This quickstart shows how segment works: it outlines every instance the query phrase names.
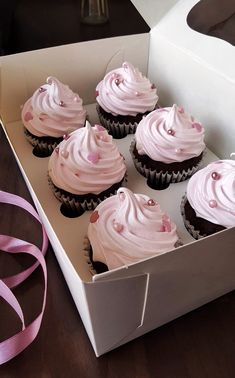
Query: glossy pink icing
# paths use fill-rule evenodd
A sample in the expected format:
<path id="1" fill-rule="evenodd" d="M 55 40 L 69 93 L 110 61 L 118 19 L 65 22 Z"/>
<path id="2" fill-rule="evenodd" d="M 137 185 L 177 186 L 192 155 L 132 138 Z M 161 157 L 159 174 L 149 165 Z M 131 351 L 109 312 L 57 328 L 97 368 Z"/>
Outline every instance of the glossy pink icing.
<path id="1" fill-rule="evenodd" d="M 235 161 L 231 160 L 220 160 L 210 164 L 193 175 L 190 179 L 187 186 L 187 198 L 191 206 L 195 211 L 197 216 L 205 219 L 215 224 L 221 225 L 225 227 L 230 227 L 235 226 Z"/>
<path id="2" fill-rule="evenodd" d="M 111 197 L 100 203 L 96 209 L 98 216 L 95 222 L 91 222 L 88 227 L 88 235 L 92 248 L 94 261 L 99 261 L 104 263 L 111 269 L 137 262 L 143 259 L 158 255 L 174 249 L 175 245 L 178 240 L 176 230 L 176 226 L 162 210 L 158 204 L 147 196 L 142 194 L 135 194 L 126 188 L 119 188 L 116 195 Z"/>
<path id="3" fill-rule="evenodd" d="M 117 147 L 112 138 L 105 129 L 98 125 L 92 127 L 87 120 L 85 127 L 76 130 L 60 143 L 56 150 L 54 150 L 49 160 L 48 168 L 50 177 L 53 183 L 59 188 L 71 193 L 81 195 L 89 193 L 98 194 L 112 186 L 112 185 L 121 181 L 125 174 L 126 170 L 124 159 L 120 154 Z"/>
<path id="4" fill-rule="evenodd" d="M 205 148 L 204 137 L 204 128 L 200 123 L 196 121 L 181 108 L 174 104 L 173 106 L 155 110 L 142 119 L 137 128 L 135 136 L 136 140 L 136 146 L 137 150 L 140 155 L 148 155 L 153 161 L 160 161 L 165 163 L 180 162 L 200 155 Z"/>
<path id="5" fill-rule="evenodd" d="M 114 115 L 128 115 L 135 116 L 139 113 L 143 114 L 147 111 L 152 111 L 155 107 L 158 100 L 156 87 L 152 85 L 149 79 L 142 75 L 142 73 L 130 63 L 126 62 L 120 68 L 110 71 L 96 87 L 97 95 L 96 99 L 98 103 L 105 111 Z"/>
<path id="6" fill-rule="evenodd" d="M 45 84 L 34 92 L 33 96 L 24 104 L 22 111 L 22 121 L 25 127 L 34 135 L 40 137 L 47 136 L 56 137 L 60 137 L 77 129 L 84 126 L 86 117 L 86 112 L 83 107 L 82 99 L 76 94 L 66 85 L 62 84 L 59 80 L 54 77 L 49 77 L 46 84 Z"/>

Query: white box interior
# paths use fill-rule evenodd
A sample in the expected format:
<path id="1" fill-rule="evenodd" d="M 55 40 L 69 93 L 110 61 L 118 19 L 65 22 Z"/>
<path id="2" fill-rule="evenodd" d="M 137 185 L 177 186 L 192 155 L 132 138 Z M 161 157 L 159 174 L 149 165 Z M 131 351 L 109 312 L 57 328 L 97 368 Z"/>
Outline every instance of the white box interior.
<path id="1" fill-rule="evenodd" d="M 184 227 L 180 213 L 180 203 L 188 182 L 173 184 L 165 191 L 155 191 L 147 187 L 145 179 L 136 172 L 129 153 L 129 146 L 133 136 L 129 136 L 117 142 L 120 152 L 125 155 L 128 171 L 128 187 L 137 193 L 146 193 L 157 200 L 177 224 L 179 235 L 185 245 L 176 250 L 147 260 L 98 275 L 92 276 L 83 253 L 83 241 L 88 226 L 89 212 L 76 219 L 69 219 L 60 214 L 60 204 L 53 195 L 47 183 L 47 170 L 48 158 L 40 159 L 32 155 L 32 148 L 25 139 L 20 118 L 20 106 L 45 80 L 47 76 L 54 75 L 67 84 L 85 100 L 91 123 L 97 122 L 97 115 L 93 104 L 95 97 L 95 88 L 106 72 L 115 67 L 119 67 L 124 60 L 129 60 L 152 79 L 159 89 L 160 103 L 167 105 L 176 102 L 204 123 L 207 133 L 207 144 L 221 157 L 228 156 L 234 145 L 234 139 L 228 132 L 232 109 L 230 100 L 224 101 L 227 91 L 231 94 L 231 72 L 224 66 L 223 76 L 207 60 L 210 56 L 203 57 L 204 36 L 191 31 L 185 23 L 185 15 L 196 1 L 178 1 L 170 12 L 151 30 L 149 52 L 149 34 L 143 34 L 81 43 L 9 56 L 1 57 L 1 87 L 0 100 L 1 114 L 7 136 L 33 198 L 43 221 L 57 257 L 96 354 L 100 355 L 233 289 L 235 285 L 234 269 L 235 265 L 235 256 L 233 252 L 235 239 L 234 227 L 198 241 L 194 241 Z M 209 149 L 203 160 L 203 165 L 217 158 Z M 220 89 L 220 97 L 215 93 L 209 93 L 212 84 Z M 195 43 L 198 37 L 202 46 L 202 52 Z M 219 39 L 212 51 L 218 47 Z M 174 31 L 179 28 L 179 35 Z M 184 70 L 186 65 L 189 71 Z"/>

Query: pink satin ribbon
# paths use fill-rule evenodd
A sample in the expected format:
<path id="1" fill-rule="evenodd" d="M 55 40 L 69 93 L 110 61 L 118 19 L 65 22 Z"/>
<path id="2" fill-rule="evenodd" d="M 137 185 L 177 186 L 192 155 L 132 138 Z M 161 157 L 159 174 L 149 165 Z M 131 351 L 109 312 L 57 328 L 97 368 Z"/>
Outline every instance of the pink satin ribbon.
<path id="1" fill-rule="evenodd" d="M 20 197 L 6 192 L 0 191 L 0 202 L 15 205 L 25 210 L 38 220 L 42 227 L 43 238 L 41 250 L 36 246 L 20 239 L 5 235 L 0 235 L 0 249 L 4 252 L 12 254 L 19 253 L 25 253 L 33 256 L 36 258 L 36 262 L 32 266 L 17 274 L 0 280 L 0 296 L 14 309 L 21 321 L 22 325 L 22 330 L 8 339 L 0 343 L 0 365 L 10 360 L 24 350 L 28 346 L 30 345 L 37 335 L 39 331 L 45 307 L 46 301 L 47 275 L 47 271 L 44 256 L 47 250 L 48 244 L 48 239 L 45 230 L 37 213 L 31 205 L 27 201 Z M 37 265 L 41 265 L 43 271 L 45 284 L 42 308 L 41 312 L 33 322 L 26 326 L 25 325 L 23 312 L 20 305 L 15 296 L 10 289 L 20 284 L 39 266 Z"/>

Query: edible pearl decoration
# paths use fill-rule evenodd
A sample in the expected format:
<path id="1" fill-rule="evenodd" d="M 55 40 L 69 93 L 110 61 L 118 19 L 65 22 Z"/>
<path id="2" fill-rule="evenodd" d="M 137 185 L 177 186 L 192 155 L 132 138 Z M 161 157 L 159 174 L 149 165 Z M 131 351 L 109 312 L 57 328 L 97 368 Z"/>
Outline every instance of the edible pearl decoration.
<path id="1" fill-rule="evenodd" d="M 68 140 L 70 136 L 71 135 L 65 134 L 64 133 L 63 138 L 64 140 Z"/>
<path id="2" fill-rule="evenodd" d="M 64 107 L 65 105 L 64 101 L 61 100 L 59 103 L 59 106 Z"/>
<path id="3" fill-rule="evenodd" d="M 168 129 L 167 132 L 168 134 L 174 136 L 175 135 L 175 131 L 172 129 Z"/>
<path id="4" fill-rule="evenodd" d="M 40 93 L 44 92 L 45 90 L 46 92 L 46 89 L 42 87 L 40 87 L 39 90 Z"/>
<path id="5" fill-rule="evenodd" d="M 178 155 L 179 154 L 182 152 L 182 149 L 180 148 L 176 148 L 175 151 Z"/>
<path id="6" fill-rule="evenodd" d="M 61 152 L 61 156 L 63 156 L 63 158 L 66 158 L 64 159 L 68 158 L 69 154 L 69 152 L 65 150 L 62 150 Z"/>
<path id="7" fill-rule="evenodd" d="M 118 86 L 120 84 L 120 80 L 119 79 L 115 79 L 115 84 Z"/>
<path id="8" fill-rule="evenodd" d="M 217 203 L 216 200 L 211 200 L 209 201 L 209 205 L 212 209 L 213 208 L 217 207 Z"/>
<path id="9" fill-rule="evenodd" d="M 220 174 L 217 172 L 212 172 L 211 176 L 213 180 L 219 180 L 220 178 Z"/>
<path id="10" fill-rule="evenodd" d="M 149 207 L 150 206 L 155 206 L 156 202 L 152 199 L 149 199 L 147 203 Z"/>

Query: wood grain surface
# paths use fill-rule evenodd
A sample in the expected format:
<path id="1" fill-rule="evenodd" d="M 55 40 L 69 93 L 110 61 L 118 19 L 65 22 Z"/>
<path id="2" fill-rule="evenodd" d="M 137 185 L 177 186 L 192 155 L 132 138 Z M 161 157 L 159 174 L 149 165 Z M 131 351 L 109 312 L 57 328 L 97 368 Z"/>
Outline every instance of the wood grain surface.
<path id="1" fill-rule="evenodd" d="M 230 293 L 133 341 L 103 356 L 96 358 L 78 313 L 51 247 L 49 247 L 46 258 L 48 273 L 48 287 L 47 302 L 43 321 L 39 334 L 34 342 L 27 349 L 14 359 L 0 367 L 0 378 L 35 378 L 39 377 L 48 378 L 78 377 L 83 378 L 148 378 L 152 377 L 165 378 L 233 378 L 235 374 L 235 292 Z M 0 233 L 10 234 L 40 244 L 40 229 L 36 221 L 19 209 L 6 205 L 0 205 Z M 32 201 L 3 131 L 0 126 L 0 189 L 20 195 L 32 203 Z M 43 284 L 42 274 L 39 269 L 21 285 L 14 292 L 22 305 L 26 319 L 26 323 L 35 318 L 39 311 L 42 302 Z M 20 330 L 20 323 L 10 308 L 0 298 L 0 342 Z M 30 264 L 31 260 L 17 256 L 7 256 L 0 251 L 0 277 L 18 272 Z"/>

